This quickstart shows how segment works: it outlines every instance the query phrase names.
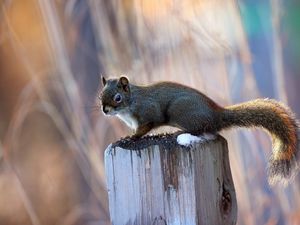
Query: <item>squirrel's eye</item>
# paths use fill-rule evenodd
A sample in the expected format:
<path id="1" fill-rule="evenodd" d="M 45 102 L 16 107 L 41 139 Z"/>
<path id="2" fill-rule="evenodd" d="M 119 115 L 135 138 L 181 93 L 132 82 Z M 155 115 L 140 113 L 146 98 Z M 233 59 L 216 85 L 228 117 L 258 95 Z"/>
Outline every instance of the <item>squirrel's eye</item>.
<path id="1" fill-rule="evenodd" d="M 122 97 L 118 92 L 114 97 L 114 101 L 118 103 L 120 103 L 122 101 Z"/>

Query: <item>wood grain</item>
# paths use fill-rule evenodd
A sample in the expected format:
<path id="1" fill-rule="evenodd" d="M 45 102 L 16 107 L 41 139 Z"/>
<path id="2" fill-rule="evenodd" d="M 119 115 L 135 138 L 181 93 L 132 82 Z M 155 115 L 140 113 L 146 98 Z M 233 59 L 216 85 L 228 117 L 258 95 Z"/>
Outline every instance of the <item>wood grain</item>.
<path id="1" fill-rule="evenodd" d="M 109 201 L 109 207 L 111 219 L 114 225 L 150 225 L 157 224 L 180 225 L 207 225 L 236 224 L 237 214 L 237 206 L 235 192 L 230 169 L 228 154 L 227 143 L 225 139 L 219 136 L 216 140 L 203 143 L 195 143 L 189 147 L 181 146 L 176 143 L 176 138 L 170 136 L 160 137 L 153 138 L 156 143 L 139 150 L 133 149 L 124 149 L 117 143 L 108 147 L 105 152 L 105 163 Z M 140 145 L 137 140 L 134 144 L 135 148 Z"/>

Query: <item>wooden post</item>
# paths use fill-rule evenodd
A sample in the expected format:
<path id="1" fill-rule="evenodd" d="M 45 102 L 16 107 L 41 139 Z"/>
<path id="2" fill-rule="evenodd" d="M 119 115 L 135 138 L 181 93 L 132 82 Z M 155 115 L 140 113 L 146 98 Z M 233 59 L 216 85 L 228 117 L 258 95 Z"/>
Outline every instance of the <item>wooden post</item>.
<path id="1" fill-rule="evenodd" d="M 215 140 L 202 143 L 194 143 L 188 147 L 177 144 L 175 135 L 145 137 L 137 141 L 123 140 L 109 146 L 105 152 L 105 163 L 109 201 L 109 208 L 111 219 L 113 225 L 231 225 L 236 224 L 237 214 L 237 206 L 235 192 L 229 164 L 227 142 L 219 135 Z"/>

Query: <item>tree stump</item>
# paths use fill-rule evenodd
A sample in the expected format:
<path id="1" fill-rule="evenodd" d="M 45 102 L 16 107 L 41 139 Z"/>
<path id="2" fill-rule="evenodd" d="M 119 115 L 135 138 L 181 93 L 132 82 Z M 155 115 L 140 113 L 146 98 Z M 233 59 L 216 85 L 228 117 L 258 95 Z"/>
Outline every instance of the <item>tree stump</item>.
<path id="1" fill-rule="evenodd" d="M 236 224 L 237 214 L 237 207 L 235 191 L 229 164 L 227 144 L 226 140 L 218 135 L 214 141 L 195 142 L 188 146 L 179 145 L 176 140 L 177 134 L 160 136 L 149 136 L 133 141 L 126 139 L 121 140 L 109 146 L 105 152 L 105 164 L 109 201 L 109 208 L 111 219 L 113 225 L 208 225 L 231 225 Z"/>

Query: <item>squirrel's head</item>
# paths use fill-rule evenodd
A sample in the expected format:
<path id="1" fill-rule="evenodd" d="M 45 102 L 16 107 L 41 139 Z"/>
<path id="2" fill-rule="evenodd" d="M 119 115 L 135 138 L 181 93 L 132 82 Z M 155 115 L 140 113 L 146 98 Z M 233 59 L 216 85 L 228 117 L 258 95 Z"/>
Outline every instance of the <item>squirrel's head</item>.
<path id="1" fill-rule="evenodd" d="M 118 113 L 120 111 L 128 107 L 130 98 L 130 87 L 128 78 L 124 76 L 122 76 L 118 79 L 110 79 L 106 80 L 102 75 L 102 79 L 103 89 L 101 94 L 101 98 L 102 108 L 103 112 L 108 115 L 114 115 Z"/>

